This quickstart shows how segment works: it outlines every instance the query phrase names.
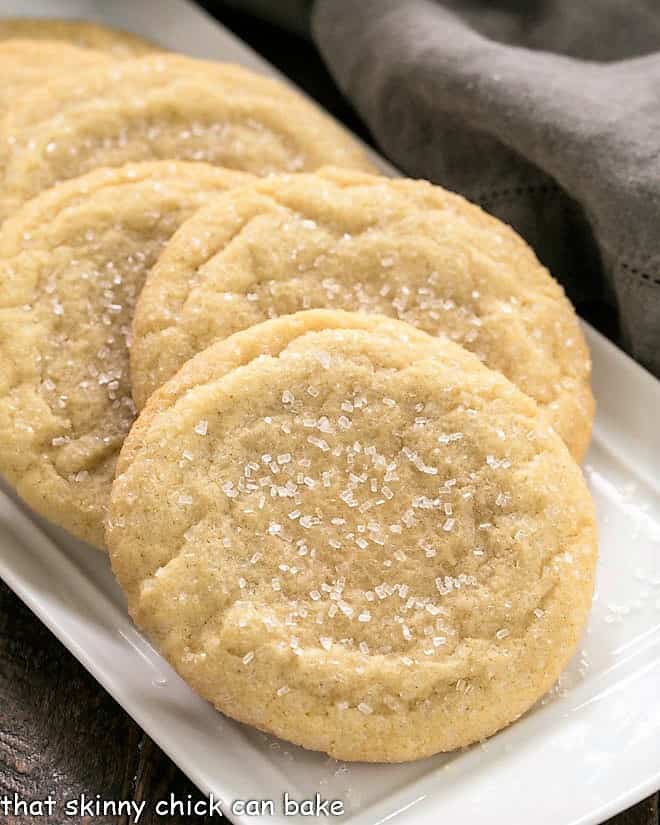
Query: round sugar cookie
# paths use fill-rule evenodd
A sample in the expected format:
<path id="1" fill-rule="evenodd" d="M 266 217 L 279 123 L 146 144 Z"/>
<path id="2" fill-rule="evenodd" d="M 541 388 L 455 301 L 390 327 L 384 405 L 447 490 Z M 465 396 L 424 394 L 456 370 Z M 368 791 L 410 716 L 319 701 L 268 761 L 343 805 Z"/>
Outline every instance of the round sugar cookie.
<path id="1" fill-rule="evenodd" d="M 84 21 L 43 18 L 1 18 L 0 23 L 0 41 L 20 38 L 34 40 L 52 40 L 63 41 L 79 47 L 107 52 L 118 59 L 145 54 L 158 50 L 157 46 L 134 34 L 95 23 Z M 56 63 L 52 68 L 58 68 Z"/>
<path id="2" fill-rule="evenodd" d="M 0 470 L 15 487 L 20 496 L 38 512 L 95 545 L 103 546 L 103 521 L 118 451 L 135 415 L 127 371 L 132 307 L 146 275 L 164 244 L 184 218 L 219 192 L 248 179 L 247 175 L 201 164 L 156 162 L 99 170 L 51 189 L 29 203 L 0 228 Z"/>
<path id="3" fill-rule="evenodd" d="M 39 87 L 56 73 L 75 71 L 112 62 L 112 57 L 100 51 L 78 47 L 61 41 L 18 39 L 0 40 L 0 73 L 3 79 L 0 91 L 0 116 L 4 115 L 9 107 L 24 95 Z"/>
<path id="4" fill-rule="evenodd" d="M 122 61 L 57 77 L 10 108 L 2 129 L 2 185 L 0 189 L 0 218 L 55 182 L 74 177 L 100 166 L 116 166 L 127 162 L 171 159 L 201 161 L 258 174 L 314 169 L 326 163 L 367 168 L 371 165 L 356 140 L 301 95 L 281 83 L 231 64 L 212 63 L 176 55 L 159 54 Z"/>
<path id="5" fill-rule="evenodd" d="M 404 320 L 434 335 L 445 334 L 478 355 L 489 367 L 500 371 L 547 410 L 550 419 L 577 459 L 582 457 L 589 443 L 594 407 L 590 386 L 590 358 L 577 318 L 563 291 L 516 232 L 460 197 L 423 181 L 394 180 L 348 171 L 326 169 L 315 174 L 274 178 L 228 193 L 187 221 L 171 240 L 147 282 L 136 309 L 131 367 L 135 399 L 139 409 L 154 389 L 175 372 L 188 358 L 218 339 L 267 318 L 315 307 L 378 312 Z"/>
<path id="6" fill-rule="evenodd" d="M 315 310 L 265 322 L 217 343 L 193 358 L 150 399 L 124 443 L 112 492 L 106 535 L 114 572 L 127 595 L 131 615 L 193 688 L 229 716 L 338 759 L 394 762 L 419 758 L 484 739 L 521 715 L 551 686 L 575 649 L 586 620 L 592 595 L 596 549 L 593 505 L 579 469 L 534 402 L 466 350 L 394 320 L 328 310 Z"/>

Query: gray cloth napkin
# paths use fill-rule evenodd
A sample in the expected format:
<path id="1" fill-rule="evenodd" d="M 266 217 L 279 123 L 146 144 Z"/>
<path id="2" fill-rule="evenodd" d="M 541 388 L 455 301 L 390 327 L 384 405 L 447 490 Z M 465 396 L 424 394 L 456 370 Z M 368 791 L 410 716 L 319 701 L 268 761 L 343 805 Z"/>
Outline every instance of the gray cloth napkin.
<path id="1" fill-rule="evenodd" d="M 313 13 L 314 36 L 333 74 L 366 121 L 386 155 L 408 175 L 427 178 L 459 192 L 512 225 L 529 241 L 576 303 L 607 300 L 618 309 L 621 343 L 636 359 L 660 376 L 660 4 L 655 0 L 399 0 L 316 0 Z"/>

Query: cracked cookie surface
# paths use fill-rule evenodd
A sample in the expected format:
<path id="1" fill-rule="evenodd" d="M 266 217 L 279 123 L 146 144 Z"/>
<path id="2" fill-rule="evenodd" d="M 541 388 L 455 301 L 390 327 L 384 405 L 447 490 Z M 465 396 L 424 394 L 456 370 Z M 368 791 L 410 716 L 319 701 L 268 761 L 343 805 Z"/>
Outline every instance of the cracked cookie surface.
<path id="1" fill-rule="evenodd" d="M 590 358 L 578 320 L 560 285 L 547 272 L 524 241 L 510 228 L 458 196 L 422 181 L 393 180 L 346 170 L 326 169 L 311 175 L 277 176 L 228 193 L 187 221 L 171 240 L 149 277 L 136 309 L 131 367 L 135 401 L 140 408 L 149 394 L 194 354 L 216 340 L 268 318 L 316 307 L 383 313 L 408 322 L 434 335 L 445 334 L 479 356 L 486 365 L 501 372 L 540 404 L 578 461 L 589 444 L 594 408 L 590 385 Z"/>
<path id="2" fill-rule="evenodd" d="M 94 545 L 103 546 L 103 521 L 117 454 L 134 416 L 128 373 L 128 348 L 133 304 L 149 269 L 169 237 L 186 217 L 217 193 L 249 179 L 247 175 L 201 164 L 157 162 L 100 170 L 57 186 L 31 201 L 0 229 L 0 470 L 34 509 Z"/>
<path id="3" fill-rule="evenodd" d="M 372 168 L 358 141 L 300 94 L 281 83 L 232 64 L 214 63 L 165 53 L 122 61 L 57 77 L 13 104 L 2 126 L 2 185 L 0 189 L 0 218 L 6 217 L 25 201 L 56 182 L 75 177 L 101 166 L 118 166 L 128 162 L 156 160 L 200 161 L 262 175 L 279 171 L 311 170 L 328 163 L 365 169 Z"/>
<path id="4" fill-rule="evenodd" d="M 560 438 L 546 425 L 535 403 L 466 350 L 395 320 L 319 309 L 269 321 L 216 343 L 192 359 L 148 401 L 123 447 L 112 492 L 107 538 L 113 569 L 127 595 L 131 615 L 185 679 L 226 714 L 301 745 L 347 760 L 404 761 L 456 748 L 491 735 L 523 713 L 552 685 L 574 650 L 585 623 L 592 595 L 596 545 L 593 505 L 580 472 Z"/>

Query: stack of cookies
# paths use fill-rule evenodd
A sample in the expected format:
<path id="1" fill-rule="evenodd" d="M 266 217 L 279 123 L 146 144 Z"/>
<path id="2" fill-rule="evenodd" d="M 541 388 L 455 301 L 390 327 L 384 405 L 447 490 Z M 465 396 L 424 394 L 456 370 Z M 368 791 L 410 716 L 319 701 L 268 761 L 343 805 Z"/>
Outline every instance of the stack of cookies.
<path id="1" fill-rule="evenodd" d="M 12 21 L 0 26 L 0 58 L 11 80 L 1 100 L 0 273 L 0 468 L 22 498 L 41 514 L 108 553 L 134 619 L 188 683 L 224 713 L 291 741 L 342 759 L 393 762 L 415 759 L 480 741 L 515 720 L 551 687 L 575 650 L 590 610 L 597 552 L 594 508 L 578 465 L 588 446 L 593 415 L 589 356 L 577 318 L 562 290 L 515 232 L 458 196 L 425 182 L 379 177 L 356 141 L 303 98 L 278 82 L 238 68 L 164 53 L 134 38 L 86 24 Z"/>

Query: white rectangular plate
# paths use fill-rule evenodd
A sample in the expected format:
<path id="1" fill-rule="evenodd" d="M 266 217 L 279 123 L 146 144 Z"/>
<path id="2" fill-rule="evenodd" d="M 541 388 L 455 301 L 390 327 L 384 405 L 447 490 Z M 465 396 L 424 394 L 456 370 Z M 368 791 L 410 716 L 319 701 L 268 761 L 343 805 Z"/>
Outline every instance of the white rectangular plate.
<path id="1" fill-rule="evenodd" d="M 8 494 L 0 493 L 0 576 L 203 791 L 223 800 L 229 817 L 241 825 L 255 820 L 230 811 L 232 800 L 271 798 L 277 801 L 274 825 L 299 820 L 282 815 L 279 803 L 284 791 L 299 799 L 320 795 L 345 802 L 344 824 L 373 825 L 394 818 L 402 825 L 444 822 L 450 825 L 587 825 L 598 823 L 660 788 L 660 492 L 658 488 L 660 433 L 654 418 L 660 408 L 660 384 L 594 330 L 586 328 L 594 363 L 594 389 L 598 404 L 594 440 L 584 467 L 599 511 L 600 555 L 597 596 L 582 648 L 554 691 L 524 718 L 483 745 L 403 766 L 344 765 L 276 740 L 222 717 L 188 688 L 132 626 L 105 557 L 86 548 L 53 526 L 44 524 Z M 183 0 L 119 1 L 101 4 L 92 0 L 17 0 L 2 4 L 5 15 L 46 15 L 95 20 L 128 29 L 170 48 L 196 56 L 233 61 L 272 75 L 276 71 L 200 10 Z"/>

